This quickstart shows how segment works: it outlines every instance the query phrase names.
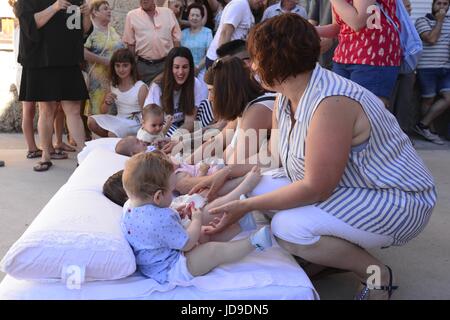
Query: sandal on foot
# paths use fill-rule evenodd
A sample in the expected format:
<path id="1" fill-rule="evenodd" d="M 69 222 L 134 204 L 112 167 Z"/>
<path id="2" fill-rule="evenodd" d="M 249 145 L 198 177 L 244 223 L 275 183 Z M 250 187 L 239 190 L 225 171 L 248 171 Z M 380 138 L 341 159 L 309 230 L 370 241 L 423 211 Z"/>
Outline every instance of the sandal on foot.
<path id="1" fill-rule="evenodd" d="M 387 291 L 388 293 L 388 299 L 389 301 L 391 297 L 394 290 L 398 289 L 398 286 L 393 286 L 392 283 L 392 279 L 393 279 L 392 275 L 392 271 L 390 267 L 386 266 L 388 270 L 389 274 L 389 285 L 369 288 L 366 283 L 362 282 L 360 283 L 364 286 L 360 292 L 355 296 L 354 300 L 369 300 L 371 290 L 376 290 Z"/>
<path id="2" fill-rule="evenodd" d="M 31 159 L 38 158 L 42 157 L 42 150 L 38 149 L 33 151 L 28 151 L 26 157 L 27 159 Z"/>
<path id="3" fill-rule="evenodd" d="M 76 150 L 76 149 L 65 143 L 64 143 L 60 146 L 56 146 L 54 147 L 55 151 L 60 151 L 71 152 L 75 152 Z"/>
<path id="4" fill-rule="evenodd" d="M 50 161 L 39 161 L 33 168 L 34 171 L 41 172 L 46 171 L 52 166 L 52 162 Z"/>
<path id="5" fill-rule="evenodd" d="M 55 149 L 55 151 L 50 153 L 50 158 L 54 160 L 61 160 L 66 159 L 68 158 L 68 154 L 60 150 Z"/>

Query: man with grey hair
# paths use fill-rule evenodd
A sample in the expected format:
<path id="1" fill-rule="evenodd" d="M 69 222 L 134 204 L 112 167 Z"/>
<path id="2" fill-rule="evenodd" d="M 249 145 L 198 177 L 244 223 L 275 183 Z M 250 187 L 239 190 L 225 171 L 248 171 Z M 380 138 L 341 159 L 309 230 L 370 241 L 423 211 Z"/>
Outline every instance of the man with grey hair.
<path id="1" fill-rule="evenodd" d="M 142 80 L 148 84 L 160 73 L 163 71 L 164 61 L 169 51 L 174 47 L 178 47 L 181 40 L 181 31 L 177 19 L 170 8 L 161 7 L 157 7 L 154 0 L 140 0 L 140 8 L 128 12 L 125 23 L 123 38 L 124 42 L 128 47 L 137 57 L 137 66 L 138 72 Z"/>

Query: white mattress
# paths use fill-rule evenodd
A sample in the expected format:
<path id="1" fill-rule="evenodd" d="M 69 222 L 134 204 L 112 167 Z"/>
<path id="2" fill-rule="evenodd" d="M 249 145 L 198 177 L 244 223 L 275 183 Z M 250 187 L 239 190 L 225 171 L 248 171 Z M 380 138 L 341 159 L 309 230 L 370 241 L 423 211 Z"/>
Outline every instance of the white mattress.
<path id="1" fill-rule="evenodd" d="M 151 279 L 145 278 L 136 273 L 119 280 L 97 281 L 89 281 L 82 283 L 79 289 L 71 289 L 59 280 L 20 280 L 7 275 L 0 284 L 0 299 L 4 300 L 65 299 L 146 299 L 150 300 L 167 299 L 254 299 L 302 299 L 307 300 L 318 299 L 318 295 L 309 279 L 292 257 L 274 242 L 274 246 L 261 252 L 254 252 L 237 262 L 220 266 L 204 276 L 196 277 L 182 286 L 160 285 Z M 107 231 L 111 237 L 118 228 L 121 209 L 108 201 L 101 193 L 102 186 L 107 177 L 123 167 L 125 158 L 104 147 L 92 145 L 93 151 L 80 165 L 69 180 L 42 211 L 21 239 L 26 244 L 26 236 L 37 229 L 52 234 L 56 230 L 61 230 L 69 235 L 74 231 L 102 234 Z M 108 263 L 100 256 L 100 260 L 95 262 L 101 266 Z M 19 271 L 21 267 L 20 261 L 12 259 Z M 248 233 L 241 233 L 236 239 L 248 236 Z M 43 255 L 38 251 L 36 259 Z M 22 276 L 23 279 L 37 279 L 29 277 Z M 85 254 L 90 258 L 92 263 L 92 254 Z M 83 265 L 76 261 L 70 264 Z M 105 142 L 97 140 L 97 145 Z M 55 265 L 56 261 L 52 260 L 50 264 Z M 110 145 L 112 140 L 105 140 Z M 72 243 L 70 252 L 74 251 Z M 74 258 L 81 259 L 80 254 Z M 82 197 L 84 193 L 90 197 Z M 52 250 L 52 246 L 44 250 Z"/>
<path id="2" fill-rule="evenodd" d="M 267 300 L 292 299 L 301 300 L 310 300 L 319 299 L 318 295 L 309 279 L 304 272 L 287 252 L 276 245 L 274 247 L 260 253 L 253 253 L 238 262 L 221 266 L 204 276 L 196 278 L 184 287 L 164 285 L 155 286 L 154 280 L 142 277 L 137 273 L 124 279 L 111 281 L 97 281 L 82 283 L 79 289 L 69 289 L 63 282 L 42 282 L 23 280 L 19 280 L 7 275 L 0 284 L 0 300 L 85 300 L 107 300 L 126 299 L 153 300 L 226 300 L 230 299 Z M 241 234 L 238 238 L 245 235 Z"/>

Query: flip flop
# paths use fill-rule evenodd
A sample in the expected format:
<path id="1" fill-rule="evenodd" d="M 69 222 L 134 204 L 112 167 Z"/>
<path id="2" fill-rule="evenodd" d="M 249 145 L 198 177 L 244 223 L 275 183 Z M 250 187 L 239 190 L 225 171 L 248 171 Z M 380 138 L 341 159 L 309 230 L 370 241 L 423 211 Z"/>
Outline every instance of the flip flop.
<path id="1" fill-rule="evenodd" d="M 31 159 L 38 158 L 42 156 L 42 150 L 38 149 L 37 150 L 31 151 L 29 150 L 27 153 L 26 157 L 27 159 Z"/>
<path id="2" fill-rule="evenodd" d="M 56 146 L 53 148 L 57 151 L 74 152 L 77 150 L 73 148 L 65 143 L 63 143 L 62 146 L 61 146 L 56 147 Z"/>
<path id="3" fill-rule="evenodd" d="M 47 171 L 52 166 L 52 162 L 50 161 L 39 161 L 33 168 L 34 171 L 41 172 Z"/>
<path id="4" fill-rule="evenodd" d="M 56 149 L 55 150 L 55 151 L 50 153 L 50 158 L 54 160 L 61 160 L 66 159 L 68 158 L 68 154 L 60 150 Z"/>

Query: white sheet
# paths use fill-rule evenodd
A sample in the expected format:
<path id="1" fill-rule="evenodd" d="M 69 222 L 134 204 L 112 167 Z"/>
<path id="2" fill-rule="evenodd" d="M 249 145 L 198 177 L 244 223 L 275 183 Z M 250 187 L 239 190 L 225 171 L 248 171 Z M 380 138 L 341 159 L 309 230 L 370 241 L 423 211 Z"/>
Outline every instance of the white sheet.
<path id="1" fill-rule="evenodd" d="M 224 299 L 266 299 L 270 300 L 287 299 L 312 300 L 319 298 L 312 284 L 304 272 L 287 252 L 276 245 L 274 247 L 259 253 L 255 252 L 238 262 L 221 266 L 204 276 L 195 278 L 192 282 L 184 287 L 167 285 L 156 285 L 154 280 L 142 277 L 138 273 L 123 279 L 111 281 L 101 281 L 89 282 L 81 284 L 79 289 L 68 289 L 65 283 L 51 283 L 19 280 L 7 275 L 0 285 L 0 300 L 35 300 L 39 299 L 50 300 L 66 299 L 70 300 L 75 299 L 100 300 L 107 299 L 141 299 L 145 300 L 178 299 L 182 300 L 207 299 L 219 300 Z M 243 233 L 236 238 L 244 237 L 247 234 Z"/>

